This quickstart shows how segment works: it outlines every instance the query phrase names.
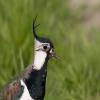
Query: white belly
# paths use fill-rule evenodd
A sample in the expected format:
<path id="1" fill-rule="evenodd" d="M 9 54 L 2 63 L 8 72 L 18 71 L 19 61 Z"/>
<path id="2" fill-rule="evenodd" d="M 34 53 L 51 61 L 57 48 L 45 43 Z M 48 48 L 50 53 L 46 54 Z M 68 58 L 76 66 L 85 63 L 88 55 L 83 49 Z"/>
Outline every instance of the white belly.
<path id="1" fill-rule="evenodd" d="M 24 90 L 22 95 L 19 100 L 35 100 L 31 98 L 33 97 L 31 97 L 27 88 L 27 87 L 23 81 L 22 79 L 21 81 L 21 85 L 24 86 Z"/>

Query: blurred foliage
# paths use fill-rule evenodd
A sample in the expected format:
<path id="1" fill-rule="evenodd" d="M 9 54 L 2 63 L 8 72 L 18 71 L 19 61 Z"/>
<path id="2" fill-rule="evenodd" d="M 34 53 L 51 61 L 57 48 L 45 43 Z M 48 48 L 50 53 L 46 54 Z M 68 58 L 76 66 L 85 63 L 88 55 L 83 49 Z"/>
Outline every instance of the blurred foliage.
<path id="1" fill-rule="evenodd" d="M 69 7 L 68 0 L 0 0 L 0 88 L 1 88 L 26 67 L 32 62 L 34 54 L 34 44 L 32 32 L 32 23 L 33 19 L 37 14 L 38 16 L 37 23 L 40 23 L 40 27 L 37 30 L 39 35 L 41 36 L 50 37 L 50 39 L 54 42 L 55 48 L 57 53 L 60 58 L 60 60 L 53 60 L 49 61 L 48 72 L 47 82 L 46 89 L 46 93 L 45 100 L 99 100 L 100 98 L 100 60 L 99 62 L 100 56 L 100 32 L 99 30 L 91 29 L 90 31 L 86 31 L 82 25 L 81 26 L 82 17 L 80 13 L 70 10 Z"/>

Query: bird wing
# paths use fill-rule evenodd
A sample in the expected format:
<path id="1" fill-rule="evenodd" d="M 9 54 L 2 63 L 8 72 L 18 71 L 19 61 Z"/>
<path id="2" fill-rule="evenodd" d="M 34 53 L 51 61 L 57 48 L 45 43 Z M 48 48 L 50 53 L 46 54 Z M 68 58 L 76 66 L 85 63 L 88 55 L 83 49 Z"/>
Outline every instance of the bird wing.
<path id="1" fill-rule="evenodd" d="M 7 86 L 5 86 L 2 92 L 0 92 L 0 100 L 18 100 L 21 96 L 24 90 L 24 87 L 22 86 L 20 81 L 22 79 L 24 80 L 24 78 L 26 78 L 29 77 L 29 73 L 31 72 L 32 69 L 32 65 L 29 65 L 24 71 L 17 75 L 19 75 L 14 78 L 14 80 L 11 81 L 10 84 L 8 84 Z M 15 81 L 14 81 L 15 80 Z"/>
<path id="2" fill-rule="evenodd" d="M 3 91 L 0 96 L 0 100 L 18 100 L 21 96 L 23 92 L 24 88 L 21 84 L 20 80 L 15 80 L 17 81 L 14 81 L 7 86 Z"/>

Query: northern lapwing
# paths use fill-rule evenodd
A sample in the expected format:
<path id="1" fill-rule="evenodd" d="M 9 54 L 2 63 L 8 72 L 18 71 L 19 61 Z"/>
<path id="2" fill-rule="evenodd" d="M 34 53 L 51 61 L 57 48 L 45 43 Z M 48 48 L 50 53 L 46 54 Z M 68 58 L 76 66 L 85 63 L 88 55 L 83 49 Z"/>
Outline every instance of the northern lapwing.
<path id="1" fill-rule="evenodd" d="M 0 94 L 0 100 L 44 100 L 45 92 L 45 88 L 47 72 L 47 66 L 48 60 L 52 57 L 56 57 L 54 50 L 53 44 L 49 39 L 40 37 L 37 35 L 36 30 L 35 30 L 38 25 L 35 25 L 36 18 L 33 22 L 33 34 L 35 38 L 35 42 L 34 42 L 35 44 L 34 49 L 35 51 L 34 56 L 34 60 L 32 64 L 26 68 L 24 72 L 18 77 L 3 89 L 3 90 Z"/>

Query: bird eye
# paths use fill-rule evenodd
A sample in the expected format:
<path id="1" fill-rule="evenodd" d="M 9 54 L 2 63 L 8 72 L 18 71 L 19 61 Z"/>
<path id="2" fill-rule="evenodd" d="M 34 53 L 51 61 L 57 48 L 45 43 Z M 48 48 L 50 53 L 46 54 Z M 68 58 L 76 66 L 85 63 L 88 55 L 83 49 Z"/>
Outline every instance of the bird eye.
<path id="1" fill-rule="evenodd" d="M 43 49 L 46 50 L 47 48 L 47 46 L 43 46 Z"/>

